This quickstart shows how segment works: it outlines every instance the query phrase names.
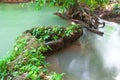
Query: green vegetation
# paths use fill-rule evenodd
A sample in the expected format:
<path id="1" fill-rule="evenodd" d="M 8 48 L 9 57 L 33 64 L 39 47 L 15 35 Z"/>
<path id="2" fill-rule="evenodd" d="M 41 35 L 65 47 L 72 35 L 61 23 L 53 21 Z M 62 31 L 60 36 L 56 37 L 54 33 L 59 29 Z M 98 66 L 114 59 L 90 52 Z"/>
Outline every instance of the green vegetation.
<path id="1" fill-rule="evenodd" d="M 42 41 L 47 41 L 45 42 L 52 40 L 57 40 L 59 38 L 64 37 L 64 33 L 62 32 L 64 32 L 64 28 L 62 27 L 57 27 L 51 28 L 53 27 L 47 27 L 43 26 L 43 27 L 34 28 L 32 32 L 32 36 L 33 34 L 37 39 L 38 37 L 39 41 L 44 42 Z"/>
<path id="2" fill-rule="evenodd" d="M 55 41 L 61 38 L 70 37 L 75 33 L 79 33 L 83 30 L 82 29 L 79 25 L 74 24 L 76 25 L 71 25 L 65 28 L 66 27 L 57 27 L 59 26 L 53 27 L 44 27 L 46 26 L 34 28 L 30 30 L 28 30 L 18 37 L 14 45 L 14 47 L 10 55 L 0 60 L 0 80 L 61 80 L 63 75 L 64 74 L 58 74 L 54 72 L 49 72 L 49 70 L 47 69 L 49 65 L 45 60 L 45 56 L 42 55 L 49 50 L 52 50 L 51 46 L 45 45 L 46 42 Z M 82 19 L 85 24 L 87 24 L 87 20 L 89 20 L 88 22 L 89 25 L 91 23 L 89 21 L 93 21 L 88 19 L 93 19 L 87 10 L 87 7 L 85 8 L 80 7 L 80 5 L 75 5 L 81 3 L 86 5 L 93 9 L 99 5 L 104 5 L 109 3 L 109 0 L 36 0 L 36 8 L 39 9 L 43 6 L 47 4 L 54 6 L 61 6 L 62 9 L 64 10 L 64 9 L 68 10 L 70 14 L 68 14 L 67 13 L 67 10 L 66 12 L 67 16 L 68 15 L 71 17 L 73 16 L 73 19 L 75 19 L 77 15 L 77 18 L 83 18 L 81 17 L 84 16 L 84 18 L 87 17 L 85 18 L 87 19 Z M 115 5 L 114 9 L 118 14 L 120 9 L 119 5 Z M 84 12 L 82 13 L 81 14 L 82 16 L 78 16 L 77 14 L 78 14 L 80 15 L 80 12 Z M 78 23 L 81 20 L 77 19 Z M 94 21 L 97 20 L 96 18 Z M 69 10 L 70 9 L 72 10 Z M 76 13 L 77 12 L 79 13 Z"/>
<path id="3" fill-rule="evenodd" d="M 76 3 L 80 3 L 85 4 L 92 8 L 93 9 L 96 7 L 101 6 L 102 4 L 102 6 L 106 4 L 109 4 L 110 0 L 36 0 L 36 8 L 39 9 L 43 6 L 47 4 L 49 4 L 51 6 L 61 6 L 61 9 L 68 9 L 71 5 L 75 5 Z"/>
<path id="4" fill-rule="evenodd" d="M 99 6 L 104 6 L 104 5 L 109 3 L 109 0 L 78 0 L 81 2 L 86 4 L 93 9 Z"/>
<path id="5" fill-rule="evenodd" d="M 69 36 L 67 37 L 71 36 L 71 33 L 77 32 L 81 32 L 81 28 L 77 25 L 73 24 L 75 25 L 71 25 L 70 27 L 67 27 L 64 34 L 66 35 L 64 36 Z"/>
<path id="6" fill-rule="evenodd" d="M 66 28 L 62 27 L 40 27 L 34 28 L 30 30 L 25 31 L 24 33 L 17 38 L 12 51 L 10 55 L 0 60 L 0 80 L 62 80 L 62 78 L 63 74 L 58 74 L 54 72 L 49 72 L 47 68 L 49 65 L 45 60 L 45 56 L 43 56 L 44 52 L 45 52 L 51 48 L 47 46 L 43 43 L 46 42 L 53 40 L 53 41 L 59 39 L 60 37 L 71 36 L 72 34 L 73 33 L 77 31 L 81 31 L 81 27 L 78 25 L 72 25 Z M 55 37 L 56 35 L 56 39 Z"/>
<path id="7" fill-rule="evenodd" d="M 113 12 L 118 13 L 116 14 L 120 14 L 120 3 L 116 4 L 114 4 L 113 8 Z"/>
<path id="8" fill-rule="evenodd" d="M 32 35 L 36 37 L 40 42 L 42 42 L 47 41 L 45 42 L 50 41 L 59 40 L 57 39 L 62 38 L 66 36 L 71 36 L 71 33 L 79 31 L 80 33 L 81 27 L 78 26 L 80 25 L 73 24 L 75 25 L 70 25 L 70 26 L 66 28 L 64 27 L 57 27 L 59 26 L 51 27 L 47 27 L 43 26 L 43 27 L 34 28 L 32 31 Z"/>
<path id="9" fill-rule="evenodd" d="M 22 80 L 38 80 L 42 79 L 42 76 L 41 75 L 45 74 L 43 73 L 47 74 L 48 72 L 47 68 L 48 64 L 49 63 L 45 62 L 45 58 L 41 53 L 41 51 L 45 51 L 47 49 L 45 48 L 41 45 L 40 47 L 36 49 L 34 48 L 30 50 L 26 49 L 25 47 L 27 44 L 26 40 L 27 42 L 27 40 L 23 38 L 18 38 L 20 39 L 17 39 L 15 44 L 14 49 L 9 57 L 4 58 L 6 59 L 0 60 L 0 79 L 3 80 L 16 80 L 20 78 Z M 25 75 L 25 79 L 24 77 Z"/>

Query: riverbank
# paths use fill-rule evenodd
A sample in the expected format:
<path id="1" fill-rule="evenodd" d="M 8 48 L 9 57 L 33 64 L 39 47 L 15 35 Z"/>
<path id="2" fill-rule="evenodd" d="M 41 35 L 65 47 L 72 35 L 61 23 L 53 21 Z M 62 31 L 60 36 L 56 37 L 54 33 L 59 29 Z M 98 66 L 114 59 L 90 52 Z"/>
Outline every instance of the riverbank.
<path id="1" fill-rule="evenodd" d="M 0 67 L 1 65 L 0 72 L 0 77 L 1 79 L 10 80 L 18 80 L 16 79 L 23 80 L 35 80 L 39 79 L 48 80 L 55 80 L 53 79 L 61 80 L 63 74 L 58 74 L 54 72 L 49 72 L 47 68 L 48 67 L 48 63 L 45 61 L 45 57 L 42 55 L 49 55 L 51 51 L 53 54 L 56 50 L 57 51 L 67 45 L 70 44 L 76 40 L 79 39 L 82 34 L 82 28 L 78 25 L 72 25 L 65 28 L 66 27 L 44 27 L 34 28 L 30 30 L 26 30 L 22 35 L 18 37 L 15 43 L 12 53 L 7 57 L 2 60 L 0 60 Z M 59 41 L 60 38 L 60 40 L 62 39 L 64 41 Z M 59 45 L 64 44 L 61 46 Z M 5 66 L 7 67 L 4 67 Z M 53 76 L 55 77 L 52 77 Z"/>

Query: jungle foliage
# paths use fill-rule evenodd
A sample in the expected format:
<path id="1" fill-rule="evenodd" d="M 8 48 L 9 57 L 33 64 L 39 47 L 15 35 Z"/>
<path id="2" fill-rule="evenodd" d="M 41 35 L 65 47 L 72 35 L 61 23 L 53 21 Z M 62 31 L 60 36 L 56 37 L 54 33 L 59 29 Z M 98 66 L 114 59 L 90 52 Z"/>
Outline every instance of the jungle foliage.
<path id="1" fill-rule="evenodd" d="M 61 6 L 61 9 L 65 9 L 71 7 L 69 6 L 73 5 L 77 3 L 75 2 L 85 4 L 89 6 L 90 7 L 92 8 L 90 9 L 94 9 L 94 8 L 102 5 L 102 6 L 106 4 L 109 4 L 110 0 L 36 0 L 36 8 L 39 9 L 43 6 L 47 4 L 49 4 L 51 6 Z"/>
<path id="2" fill-rule="evenodd" d="M 45 60 L 45 56 L 43 54 L 47 52 L 49 51 L 47 50 L 52 50 L 52 48 L 45 44 L 44 43 L 57 40 L 57 39 L 62 38 L 66 36 L 70 36 L 74 33 L 72 32 L 81 31 L 82 30 L 80 26 L 76 25 L 70 25 L 70 26 L 66 28 L 64 27 L 57 27 L 59 26 L 53 27 L 40 27 L 32 28 L 31 30 L 27 30 L 16 39 L 13 50 L 11 52 L 9 55 L 2 59 L 0 59 L 0 80 L 62 80 L 63 73 L 59 74 L 58 74 L 54 72 L 49 72 L 49 70 L 47 69 L 49 65 Z M 47 54 L 49 54 L 48 52 Z"/>
<path id="3" fill-rule="evenodd" d="M 42 44 L 37 48 L 26 49 L 27 43 L 27 39 L 19 37 L 16 41 L 14 47 L 14 48 L 11 54 L 8 54 L 11 56 L 8 56 L 2 59 L 0 59 L 0 80 L 42 80 L 40 79 L 47 80 L 61 80 L 63 74 L 58 74 L 54 72 L 52 72 L 50 73 L 47 68 L 49 64 L 45 61 L 45 56 L 44 56 L 40 53 L 43 52 L 47 50 L 47 48 L 43 45 Z"/>

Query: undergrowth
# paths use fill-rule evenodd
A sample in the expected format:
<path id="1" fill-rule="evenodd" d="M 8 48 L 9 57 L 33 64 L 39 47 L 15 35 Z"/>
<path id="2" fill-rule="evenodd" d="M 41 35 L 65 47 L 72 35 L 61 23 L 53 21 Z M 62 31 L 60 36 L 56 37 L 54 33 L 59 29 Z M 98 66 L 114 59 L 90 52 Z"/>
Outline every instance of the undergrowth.
<path id="1" fill-rule="evenodd" d="M 25 33 L 28 35 L 24 35 L 24 33 L 17 38 L 15 42 L 14 47 L 12 51 L 9 56 L 6 57 L 2 59 L 0 59 L 0 80 L 62 80 L 63 73 L 59 74 L 58 74 L 54 72 L 49 72 L 47 68 L 48 68 L 49 64 L 45 61 L 45 55 L 44 57 L 42 53 L 43 53 L 49 49 L 50 48 L 43 44 L 43 42 L 48 40 L 50 37 L 53 40 L 55 40 L 59 38 L 59 37 L 70 36 L 73 31 L 77 29 L 82 29 L 77 25 L 72 25 L 66 28 L 60 27 L 52 27 L 54 28 L 48 27 L 42 27 L 34 28 L 31 33 L 32 35 Z"/>

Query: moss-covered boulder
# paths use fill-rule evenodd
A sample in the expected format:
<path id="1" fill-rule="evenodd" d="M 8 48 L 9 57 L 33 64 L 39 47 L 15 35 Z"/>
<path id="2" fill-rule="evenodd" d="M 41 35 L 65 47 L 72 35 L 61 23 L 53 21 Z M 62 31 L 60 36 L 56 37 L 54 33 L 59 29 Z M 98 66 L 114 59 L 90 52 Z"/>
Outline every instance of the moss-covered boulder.
<path id="1" fill-rule="evenodd" d="M 14 47 L 10 55 L 11 56 L 9 56 L 5 58 L 0 60 L 0 80 L 61 80 L 63 74 L 58 74 L 54 72 L 49 72 L 47 68 L 48 67 L 48 63 L 45 60 L 45 56 L 42 55 L 49 55 L 56 51 L 60 50 L 60 49 L 74 41 L 78 39 L 79 39 L 82 34 L 82 29 L 80 26 L 76 25 L 71 25 L 67 27 L 41 27 L 33 28 L 29 30 L 27 30 L 20 35 L 16 40 Z"/>
<path id="2" fill-rule="evenodd" d="M 46 55 L 47 53 L 49 56 L 50 52 L 54 52 L 59 50 L 75 41 L 80 38 L 80 37 L 83 33 L 82 28 L 78 25 L 70 25 L 67 27 L 39 27 L 33 28 L 29 30 L 27 30 L 22 34 L 25 35 L 26 35 L 30 37 L 30 36 L 34 36 L 32 37 L 31 38 L 28 42 L 27 41 L 28 45 L 27 48 L 29 48 L 28 46 L 33 47 L 31 46 L 36 44 L 36 46 L 38 46 L 37 43 L 41 43 L 45 45 L 45 46 L 49 49 L 45 52 L 42 53 Z M 34 41 L 32 43 L 31 40 L 32 40 Z M 36 39 L 34 40 L 32 39 Z M 39 42 L 36 42 L 37 41 Z"/>

